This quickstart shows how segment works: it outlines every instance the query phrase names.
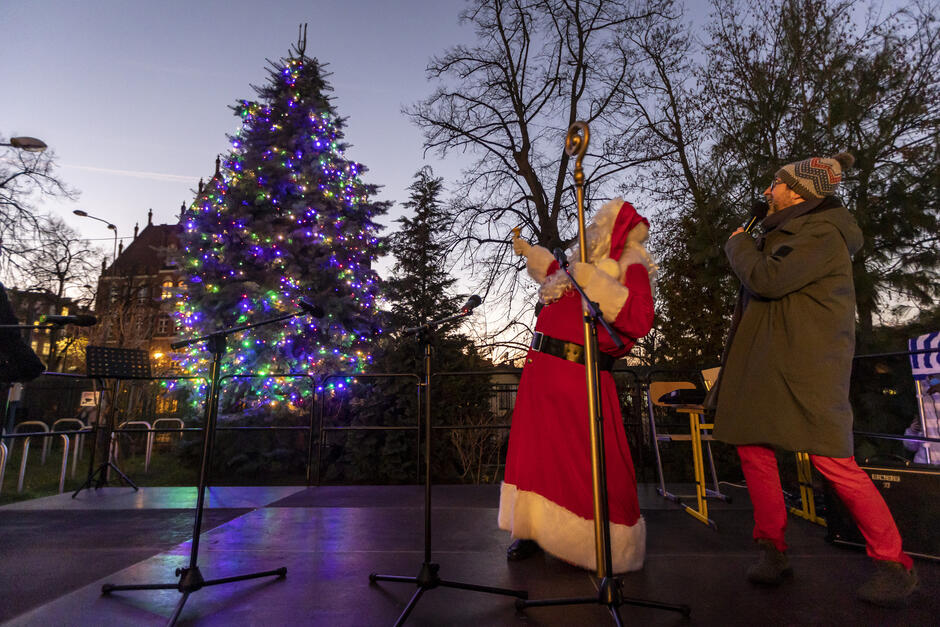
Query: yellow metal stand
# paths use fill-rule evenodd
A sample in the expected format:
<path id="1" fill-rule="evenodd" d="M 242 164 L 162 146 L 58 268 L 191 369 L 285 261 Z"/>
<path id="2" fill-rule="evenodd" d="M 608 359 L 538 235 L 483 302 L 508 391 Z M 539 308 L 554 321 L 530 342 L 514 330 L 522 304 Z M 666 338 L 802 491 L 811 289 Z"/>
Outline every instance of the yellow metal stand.
<path id="1" fill-rule="evenodd" d="M 705 423 L 703 419 L 704 407 L 695 405 L 676 406 L 677 412 L 688 414 L 690 423 L 690 437 L 692 448 L 694 474 L 696 494 L 696 508 L 680 502 L 685 511 L 698 520 L 714 528 L 718 527 L 708 516 L 708 507 L 707 500 L 709 496 L 721 498 L 725 495 L 706 489 L 705 478 L 703 448 L 703 440 L 711 441 L 712 437 L 708 432 L 714 427 L 713 423 Z"/>
<path id="2" fill-rule="evenodd" d="M 796 452 L 796 458 L 798 481 L 800 489 L 801 508 L 792 507 L 788 508 L 790 513 L 825 527 L 826 523 L 825 519 L 816 514 L 814 494 L 812 479 L 812 467 L 809 454 L 804 452 Z"/>
<path id="3" fill-rule="evenodd" d="M 695 389 L 695 384 L 683 381 L 674 381 L 668 382 L 656 381 L 650 383 L 647 391 L 649 424 L 653 442 L 659 483 L 657 491 L 661 496 L 682 506 L 685 511 L 697 520 L 706 524 L 717 530 L 717 524 L 708 517 L 707 498 L 717 498 L 730 503 L 730 497 L 722 493 L 719 489 L 711 448 L 713 423 L 706 423 L 704 419 L 705 409 L 701 404 L 673 404 L 661 402 L 659 398 L 666 393 L 681 389 Z M 667 489 L 659 446 L 659 442 L 675 442 L 678 441 L 689 441 L 692 449 L 695 495 L 675 495 Z M 658 433 L 655 415 L 655 407 L 669 409 L 689 416 L 689 434 Z M 712 489 L 706 487 L 705 469 L 707 463 L 712 481 Z M 695 507 L 686 503 L 693 498 L 695 499 Z"/>

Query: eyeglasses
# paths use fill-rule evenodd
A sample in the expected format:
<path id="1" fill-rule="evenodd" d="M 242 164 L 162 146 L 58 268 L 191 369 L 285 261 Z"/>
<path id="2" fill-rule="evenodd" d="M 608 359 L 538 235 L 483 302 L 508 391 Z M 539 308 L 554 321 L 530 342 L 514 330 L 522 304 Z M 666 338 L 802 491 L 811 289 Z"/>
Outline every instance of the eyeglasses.
<path id="1" fill-rule="evenodd" d="M 773 191 L 775 187 L 779 184 L 784 184 L 784 183 L 779 177 L 775 177 L 770 185 L 769 190 L 771 192 Z"/>

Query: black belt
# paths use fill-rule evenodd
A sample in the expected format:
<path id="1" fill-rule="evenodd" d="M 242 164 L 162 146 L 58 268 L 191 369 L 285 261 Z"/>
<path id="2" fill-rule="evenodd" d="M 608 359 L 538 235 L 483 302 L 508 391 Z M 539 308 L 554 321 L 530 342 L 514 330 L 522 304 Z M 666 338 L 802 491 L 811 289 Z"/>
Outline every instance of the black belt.
<path id="1" fill-rule="evenodd" d="M 530 349 L 584 365 L 585 361 L 585 350 L 582 345 L 557 339 L 540 332 L 535 332 L 530 345 Z M 602 370 L 611 371 L 617 358 L 605 353 L 598 351 L 598 367 Z"/>

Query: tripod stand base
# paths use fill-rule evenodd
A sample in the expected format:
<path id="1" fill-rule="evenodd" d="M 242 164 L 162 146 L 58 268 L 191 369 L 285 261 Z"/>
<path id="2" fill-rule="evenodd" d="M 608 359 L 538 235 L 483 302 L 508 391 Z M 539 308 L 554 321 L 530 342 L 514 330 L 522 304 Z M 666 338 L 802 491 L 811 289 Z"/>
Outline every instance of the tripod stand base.
<path id="1" fill-rule="evenodd" d="M 518 597 L 520 600 L 528 598 L 528 592 L 450 581 L 441 579 L 438 574 L 441 565 L 434 563 L 424 562 L 417 577 L 412 577 L 389 575 L 383 575 L 372 573 L 368 576 L 370 583 L 385 581 L 416 584 L 418 588 L 395 623 L 396 627 L 403 624 L 425 591 L 440 587 L 445 587 Z"/>
<path id="2" fill-rule="evenodd" d="M 87 479 L 84 484 L 73 493 L 72 498 L 75 498 L 82 490 L 91 488 L 96 475 L 99 476 L 94 489 L 99 489 L 107 483 L 106 474 L 108 470 L 114 470 L 125 483 L 136 491 L 140 488 L 124 473 L 112 462 L 109 461 L 100 465 Z"/>
<path id="3" fill-rule="evenodd" d="M 607 577 L 602 580 L 597 596 L 591 597 L 564 598 L 540 600 L 528 600 L 520 599 L 515 602 L 516 609 L 521 611 L 531 607 L 542 607 L 570 605 L 598 604 L 607 606 L 616 624 L 622 627 L 623 623 L 619 613 L 620 605 L 631 605 L 678 612 L 687 618 L 691 613 L 690 606 L 682 604 L 677 605 L 635 598 L 625 597 L 622 592 L 622 581 L 615 577 Z"/>
<path id="4" fill-rule="evenodd" d="M 176 583 L 154 584 L 140 584 L 118 585 L 107 583 L 102 586 L 102 595 L 106 596 L 114 591 L 137 590 L 163 590 L 176 589 L 183 594 L 167 625 L 175 624 L 190 594 L 204 587 L 251 579 L 275 576 L 279 579 L 285 578 L 287 571 L 286 566 L 274 570 L 207 580 L 203 578 L 197 565 L 190 568 L 181 568 L 176 570 L 176 574 L 181 579 Z"/>

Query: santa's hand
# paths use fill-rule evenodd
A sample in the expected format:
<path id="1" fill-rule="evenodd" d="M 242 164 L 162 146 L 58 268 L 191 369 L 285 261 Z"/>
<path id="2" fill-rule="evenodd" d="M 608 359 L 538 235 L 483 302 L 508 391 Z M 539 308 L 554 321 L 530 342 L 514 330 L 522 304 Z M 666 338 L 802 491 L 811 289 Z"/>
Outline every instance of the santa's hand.
<path id="1" fill-rule="evenodd" d="M 514 233 L 514 236 L 512 242 L 513 250 L 517 256 L 528 256 L 531 245 L 527 242 Z"/>

